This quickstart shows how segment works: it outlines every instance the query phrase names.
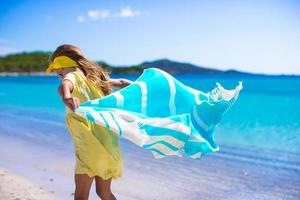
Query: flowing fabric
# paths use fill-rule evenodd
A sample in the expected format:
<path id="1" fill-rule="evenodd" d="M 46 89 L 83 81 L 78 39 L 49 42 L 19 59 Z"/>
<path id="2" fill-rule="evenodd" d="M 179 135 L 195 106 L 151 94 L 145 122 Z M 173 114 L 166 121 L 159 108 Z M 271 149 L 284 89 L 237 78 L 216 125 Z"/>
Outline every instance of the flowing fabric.
<path id="1" fill-rule="evenodd" d="M 166 72 L 156 68 L 149 68 L 144 70 L 142 75 L 128 86 L 101 98 L 88 101 L 83 103 L 75 110 L 75 114 L 88 120 L 90 123 L 99 125 L 103 127 L 107 130 L 107 134 L 115 133 L 120 137 L 124 138 L 145 149 L 149 149 L 155 158 L 162 158 L 166 156 L 175 155 L 180 157 L 185 155 L 198 160 L 206 153 L 219 151 L 219 147 L 214 138 L 214 130 L 221 120 L 224 113 L 226 113 L 236 101 L 242 88 L 242 82 L 240 81 L 236 88 L 231 90 L 224 89 L 218 82 L 212 91 L 206 92 L 194 89 L 185 85 Z"/>

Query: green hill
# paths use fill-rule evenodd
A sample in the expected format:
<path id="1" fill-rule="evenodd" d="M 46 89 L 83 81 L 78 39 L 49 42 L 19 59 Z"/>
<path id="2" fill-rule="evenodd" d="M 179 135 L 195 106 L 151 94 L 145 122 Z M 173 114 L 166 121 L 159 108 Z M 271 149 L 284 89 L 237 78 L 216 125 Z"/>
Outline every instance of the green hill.
<path id="1" fill-rule="evenodd" d="M 26 52 L 14 54 L 12 54 L 5 56 L 0 57 L 0 72 L 39 72 L 44 71 L 49 62 L 49 60 L 50 52 L 45 52 L 35 51 L 37 52 L 26 53 Z"/>
<path id="2" fill-rule="evenodd" d="M 176 62 L 166 59 L 162 59 L 149 62 L 151 61 L 144 62 L 140 64 L 131 66 L 121 67 L 113 66 L 101 61 L 95 62 L 107 71 L 118 74 L 118 73 L 137 74 L 141 73 L 144 69 L 154 67 L 159 68 L 172 74 L 218 74 L 222 73 L 235 74 L 242 74 L 246 75 L 250 73 L 245 73 L 234 70 L 230 70 L 224 71 L 216 69 L 202 67 L 187 63 Z M 27 52 L 12 54 L 0 57 L 0 72 L 8 72 L 27 73 L 44 72 L 47 67 L 49 63 L 51 52 L 36 51 L 28 53 Z"/>

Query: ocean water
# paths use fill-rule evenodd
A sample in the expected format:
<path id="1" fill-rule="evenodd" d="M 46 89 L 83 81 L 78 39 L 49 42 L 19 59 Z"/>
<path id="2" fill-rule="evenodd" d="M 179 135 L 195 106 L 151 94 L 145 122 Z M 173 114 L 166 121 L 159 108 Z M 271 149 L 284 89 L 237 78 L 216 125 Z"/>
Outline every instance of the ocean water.
<path id="1" fill-rule="evenodd" d="M 124 160 L 124 174 L 122 179 L 114 181 L 113 188 L 118 194 L 135 199 L 251 199 L 300 199 L 300 76 L 248 76 L 226 75 L 176 75 L 177 79 L 194 88 L 206 92 L 212 90 L 218 82 L 228 89 L 234 88 L 241 79 L 243 87 L 238 100 L 232 108 L 224 116 L 221 122 L 216 129 L 216 140 L 220 146 L 220 152 L 207 155 L 201 161 L 196 161 L 189 158 L 170 157 L 157 160 L 148 152 L 123 139 L 120 139 Z M 23 76 L 0 77 L 0 165 L 5 166 L 41 183 L 55 192 L 62 199 L 71 198 L 73 187 L 72 177 L 74 164 L 74 147 L 70 136 L 64 122 L 65 107 L 57 94 L 57 90 L 60 80 L 55 76 Z M 138 75 L 111 75 L 115 78 L 121 77 L 135 80 Z M 56 182 L 48 181 L 55 176 Z"/>

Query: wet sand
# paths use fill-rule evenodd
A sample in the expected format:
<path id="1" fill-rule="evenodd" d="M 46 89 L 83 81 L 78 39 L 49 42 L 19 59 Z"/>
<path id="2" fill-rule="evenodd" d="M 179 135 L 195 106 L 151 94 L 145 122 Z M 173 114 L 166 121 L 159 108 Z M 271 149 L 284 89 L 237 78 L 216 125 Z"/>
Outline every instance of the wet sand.
<path id="1" fill-rule="evenodd" d="M 2 167 L 0 167 L 0 199 L 7 200 L 58 200 L 58 198 L 53 194 L 54 192 L 53 191 L 49 191 L 46 189 L 28 180 L 23 177 L 16 174 Z"/>

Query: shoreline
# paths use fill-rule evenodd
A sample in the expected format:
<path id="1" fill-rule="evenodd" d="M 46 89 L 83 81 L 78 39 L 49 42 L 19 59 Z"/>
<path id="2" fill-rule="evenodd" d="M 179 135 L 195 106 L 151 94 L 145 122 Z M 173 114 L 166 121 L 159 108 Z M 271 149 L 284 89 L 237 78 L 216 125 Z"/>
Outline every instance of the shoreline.
<path id="1" fill-rule="evenodd" d="M 233 147 L 222 145 L 222 152 L 205 156 L 200 162 L 186 157 L 169 157 L 157 160 L 147 151 L 125 140 L 120 140 L 121 149 L 124 160 L 124 169 L 122 178 L 114 180 L 112 184 L 112 190 L 117 198 L 121 200 L 152 199 L 183 199 L 196 200 L 200 198 L 204 200 L 218 199 L 231 200 L 250 200 L 254 199 L 261 200 L 295 199 L 299 196 L 300 176 L 299 178 L 298 154 L 281 154 L 276 151 L 263 151 L 259 149 L 250 149 Z M 45 120 L 38 121 L 34 119 L 35 130 L 34 135 L 36 140 L 32 141 L 32 135 L 27 133 L 33 130 L 28 124 L 34 120 L 21 117 L 19 112 L 12 116 L 2 114 L 0 141 L 1 146 L 0 151 L 0 165 L 12 170 L 37 183 L 50 191 L 54 191 L 59 198 L 64 200 L 71 199 L 74 188 L 73 175 L 74 158 L 71 144 L 60 136 L 52 138 L 48 128 Z M 66 133 L 66 130 L 57 125 L 50 123 L 49 128 L 59 133 Z M 90 194 L 90 200 L 96 200 L 95 185 L 93 185 Z M 62 143 L 56 145 L 52 140 L 59 137 Z M 22 121 L 17 129 L 12 125 Z M 16 135 L 22 130 L 22 138 Z M 47 147 L 44 142 L 51 144 L 52 148 Z M 63 144 L 65 148 L 56 148 Z M 45 142 L 43 136 L 48 134 Z M 12 152 L 10 146 L 15 146 Z"/>
<path id="2" fill-rule="evenodd" d="M 43 144 L 44 145 L 38 144 L 34 146 L 29 142 L 25 142 L 24 138 L 4 137 L 0 135 L 0 143 L 2 148 L 0 148 L 0 199 L 11 200 L 62 200 L 73 199 L 75 186 L 73 178 L 74 162 L 72 150 L 68 151 L 65 149 L 55 150 L 51 150 Z M 120 192 L 118 187 L 116 188 L 113 183 L 112 189 L 116 197 L 120 200 L 136 200 L 129 190 L 126 189 Z M 99 199 L 96 194 L 95 187 L 95 183 L 94 181 L 91 187 L 89 199 L 94 200 Z M 13 151 L 7 151 L 12 144 L 16 146 Z M 10 132 L 5 132 L 5 135 L 10 135 Z M 57 158 L 57 154 L 61 156 L 61 158 Z M 64 143 L 67 146 L 72 144 Z"/>
<path id="3" fill-rule="evenodd" d="M 51 191 L 47 186 L 32 180 L 25 176 L 17 173 L 6 167 L 0 166 L 0 199 L 11 200 L 21 200 L 25 199 L 32 200 L 59 200 L 66 199 L 67 195 L 61 195 L 58 190 L 57 192 L 53 187 Z M 114 192 L 114 195 L 120 200 L 135 200 L 135 198 L 117 192 Z M 95 183 L 93 182 L 90 192 L 89 199 L 93 200 L 100 199 L 96 196 L 95 187 Z M 74 199 L 74 191 L 72 191 L 67 199 Z M 51 181 L 55 181 L 52 178 Z M 61 189 L 64 190 L 69 190 L 67 189 Z"/>
<path id="4" fill-rule="evenodd" d="M 54 195 L 54 191 L 49 191 L 45 188 L 29 180 L 24 177 L 17 174 L 7 169 L 0 166 L 0 199 L 11 200 L 20 200 L 25 198 L 26 196 L 26 199 L 36 200 L 40 199 L 47 200 L 59 200 L 57 199 L 59 198 Z"/>

